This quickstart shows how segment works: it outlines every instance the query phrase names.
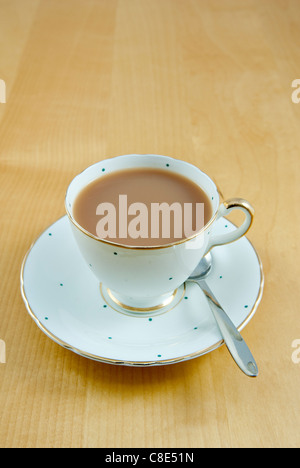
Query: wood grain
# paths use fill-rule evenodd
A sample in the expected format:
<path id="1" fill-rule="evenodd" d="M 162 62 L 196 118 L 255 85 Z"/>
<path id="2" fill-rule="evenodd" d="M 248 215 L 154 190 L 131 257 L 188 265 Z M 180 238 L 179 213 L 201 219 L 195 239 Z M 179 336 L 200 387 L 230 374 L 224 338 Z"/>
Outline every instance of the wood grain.
<path id="1" fill-rule="evenodd" d="M 299 447 L 300 364 L 292 362 L 292 342 L 300 337 L 299 305 L 300 249 L 299 196 L 300 106 L 291 101 L 291 82 L 300 76 L 300 3 L 296 0 L 53 0 L 0 0 L 0 77 L 7 85 L 7 103 L 0 105 L 0 191 L 1 209 L 0 252 L 1 264 L 0 338 L 6 347 L 6 363 L 0 363 L 0 447 Z M 260 377 L 252 381 L 243 376 L 233 363 L 225 347 L 205 356 L 188 362 L 160 368 L 123 368 L 92 362 L 61 348 L 44 336 L 27 314 L 19 290 L 19 277 L 22 260 L 32 241 L 50 224 L 64 213 L 64 192 L 74 175 L 90 164 L 105 158 L 128 153 L 153 153 L 169 155 L 194 163 L 213 177 L 226 197 L 239 196 L 249 199 L 256 209 L 255 222 L 248 235 L 262 258 L 266 281 L 263 299 L 255 317 L 242 333 L 258 361 Z"/>

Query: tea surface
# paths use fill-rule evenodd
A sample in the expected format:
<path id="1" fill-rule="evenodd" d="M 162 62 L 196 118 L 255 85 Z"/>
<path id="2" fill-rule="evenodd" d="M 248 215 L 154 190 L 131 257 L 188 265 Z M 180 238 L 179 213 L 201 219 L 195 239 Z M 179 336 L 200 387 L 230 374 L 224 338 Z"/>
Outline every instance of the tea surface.
<path id="1" fill-rule="evenodd" d="M 132 246 L 146 246 L 165 245 L 189 237 L 204 226 L 210 219 L 212 215 L 212 206 L 206 193 L 192 181 L 181 175 L 166 170 L 151 168 L 135 168 L 118 171 L 104 175 L 89 184 L 78 195 L 73 206 L 73 215 L 76 221 L 86 230 L 97 237 L 121 244 Z"/>

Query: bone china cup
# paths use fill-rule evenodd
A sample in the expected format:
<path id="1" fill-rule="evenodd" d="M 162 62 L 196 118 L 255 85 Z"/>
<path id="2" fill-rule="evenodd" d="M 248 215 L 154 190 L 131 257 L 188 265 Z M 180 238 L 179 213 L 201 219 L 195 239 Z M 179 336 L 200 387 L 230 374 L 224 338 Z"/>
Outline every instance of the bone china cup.
<path id="1" fill-rule="evenodd" d="M 73 179 L 67 190 L 65 201 L 66 210 L 76 242 L 88 266 L 105 288 L 110 291 L 111 295 L 119 304 L 140 310 L 157 307 L 161 304 L 165 304 L 174 295 L 174 291 L 184 283 L 196 267 L 203 256 L 214 247 L 232 242 L 243 236 L 251 226 L 254 210 L 247 201 L 239 198 L 230 199 L 220 204 L 219 194 L 216 186 L 210 178 L 198 168 L 186 162 L 161 155 L 144 155 L 130 154 L 101 161 L 87 168 Z M 198 185 L 204 190 L 212 204 L 212 216 L 208 223 L 198 232 L 191 237 L 167 245 L 157 246 L 142 246 L 134 247 L 117 244 L 104 239 L 100 239 L 90 233 L 77 223 L 73 215 L 74 202 L 79 192 L 91 182 L 112 172 L 125 169 L 144 168 L 158 168 L 183 175 Z M 214 224 L 220 217 L 228 215 L 233 209 L 240 209 L 246 214 L 243 224 L 234 230 L 223 235 L 214 235 Z"/>

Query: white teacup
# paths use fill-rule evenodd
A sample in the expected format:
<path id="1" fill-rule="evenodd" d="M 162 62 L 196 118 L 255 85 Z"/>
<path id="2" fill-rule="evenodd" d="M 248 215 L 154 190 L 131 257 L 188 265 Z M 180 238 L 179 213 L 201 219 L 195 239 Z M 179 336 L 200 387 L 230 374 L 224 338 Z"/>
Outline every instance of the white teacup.
<path id="1" fill-rule="evenodd" d="M 87 168 L 73 179 L 68 188 L 65 201 L 66 209 L 77 244 L 85 260 L 98 279 L 110 293 L 110 297 L 125 308 L 139 310 L 157 309 L 167 303 L 174 295 L 174 291 L 182 285 L 192 273 L 203 256 L 214 247 L 232 242 L 243 236 L 251 226 L 254 210 L 246 200 L 236 198 L 228 200 L 220 204 L 220 197 L 216 186 L 212 180 L 198 168 L 186 162 L 168 157 L 157 155 L 139 155 L 134 154 L 116 157 L 99 162 Z M 133 247 L 114 243 L 104 239 L 100 239 L 87 231 L 74 219 L 73 212 L 74 201 L 81 190 L 91 182 L 111 172 L 138 167 L 159 168 L 183 175 L 201 187 L 210 199 L 212 206 L 212 216 L 209 222 L 198 232 L 191 237 L 167 245 L 157 246 L 143 246 Z M 245 219 L 242 225 L 234 230 L 223 235 L 214 235 L 214 224 L 220 217 L 228 215 L 234 209 L 240 209 L 246 214 Z"/>

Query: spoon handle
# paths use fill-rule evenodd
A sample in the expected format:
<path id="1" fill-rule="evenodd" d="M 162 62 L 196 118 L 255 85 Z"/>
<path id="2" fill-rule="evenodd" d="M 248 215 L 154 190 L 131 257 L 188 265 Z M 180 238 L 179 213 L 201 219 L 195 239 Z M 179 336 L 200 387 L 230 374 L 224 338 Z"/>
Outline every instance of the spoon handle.
<path id="1" fill-rule="evenodd" d="M 232 357 L 240 368 L 247 376 L 254 377 L 258 377 L 258 367 L 246 343 L 239 332 L 221 306 L 208 286 L 205 280 L 198 280 L 197 283 L 203 291 L 207 299 L 226 345 Z"/>

